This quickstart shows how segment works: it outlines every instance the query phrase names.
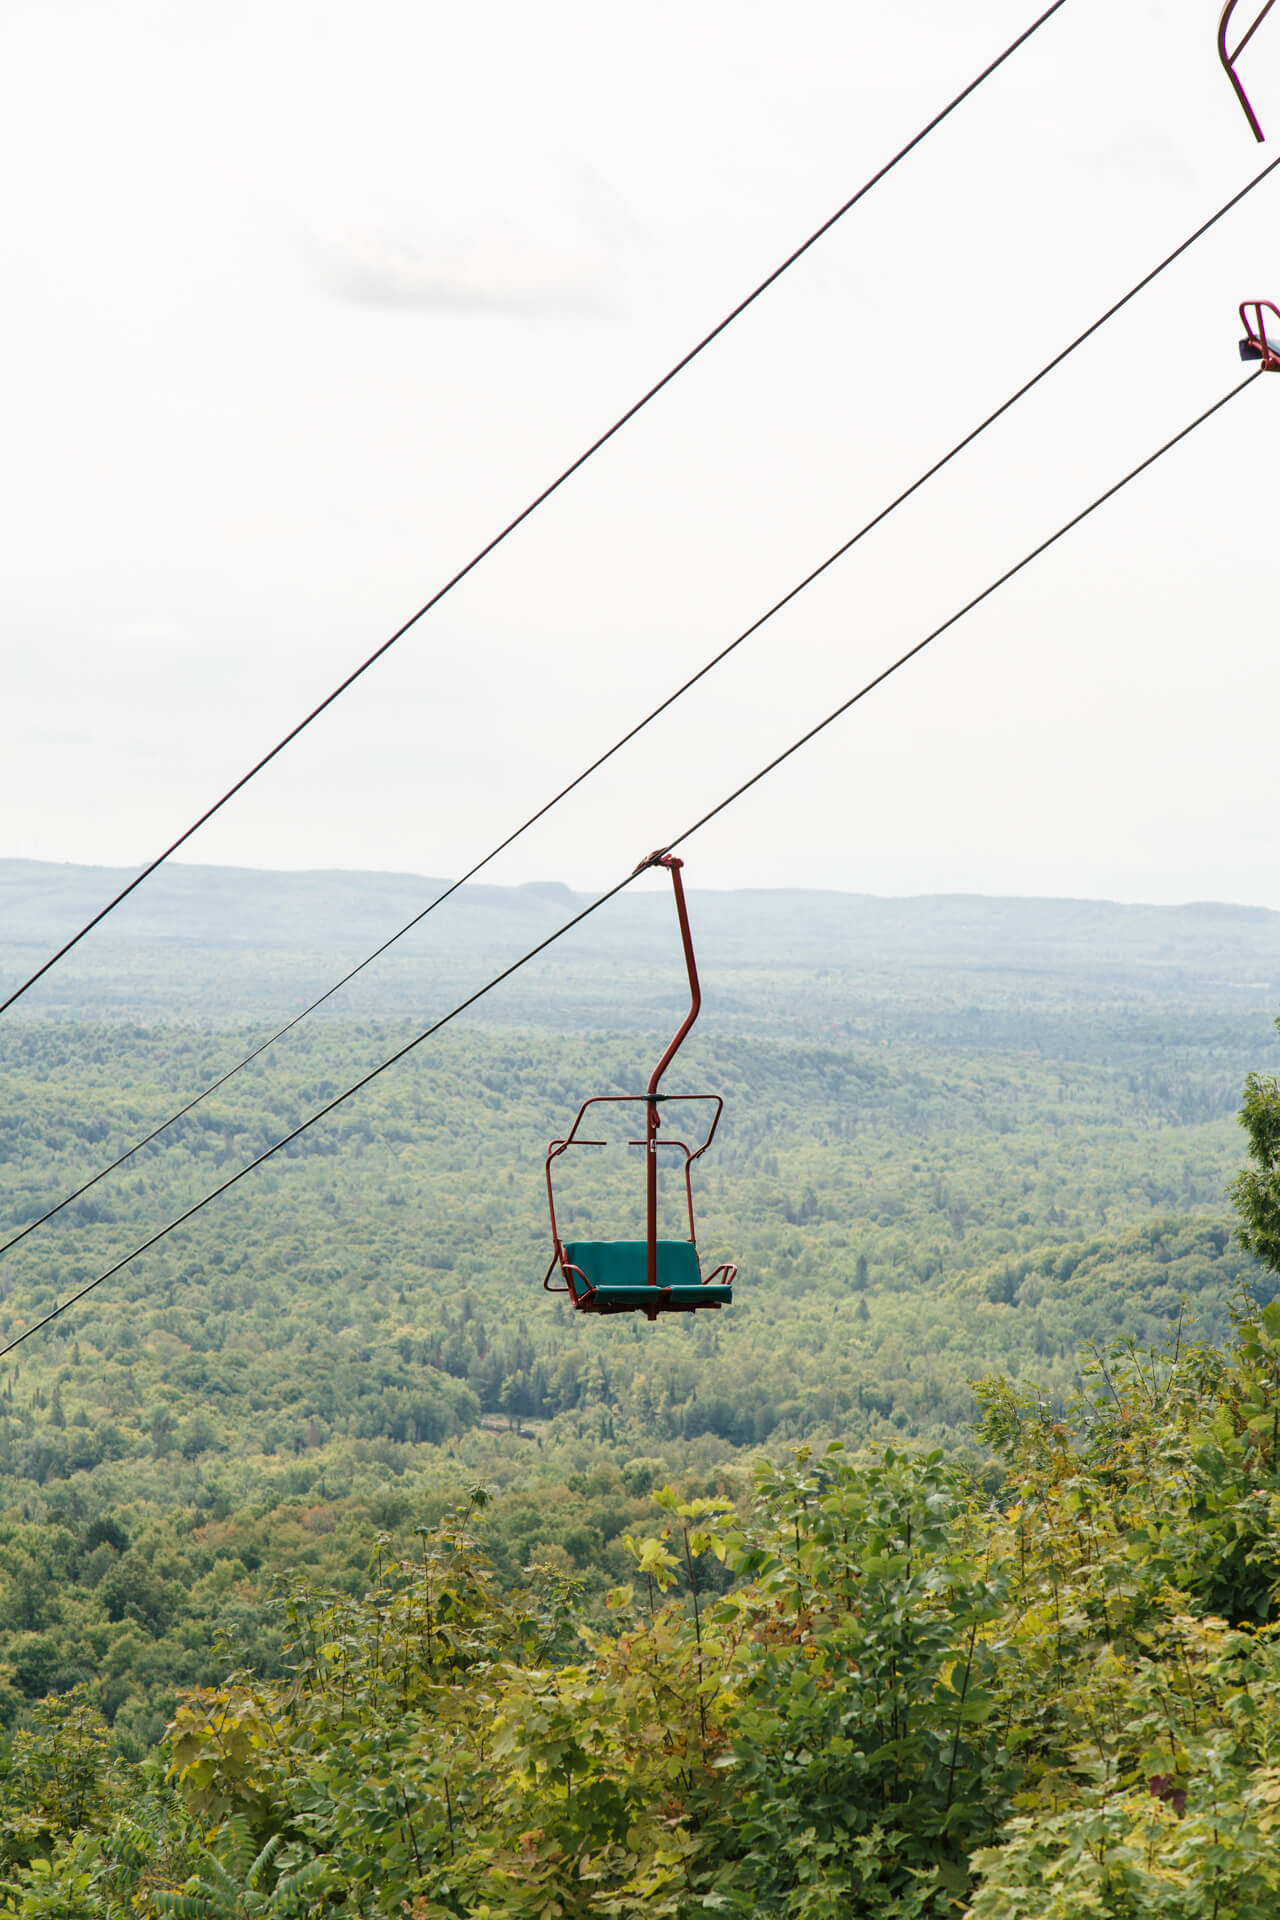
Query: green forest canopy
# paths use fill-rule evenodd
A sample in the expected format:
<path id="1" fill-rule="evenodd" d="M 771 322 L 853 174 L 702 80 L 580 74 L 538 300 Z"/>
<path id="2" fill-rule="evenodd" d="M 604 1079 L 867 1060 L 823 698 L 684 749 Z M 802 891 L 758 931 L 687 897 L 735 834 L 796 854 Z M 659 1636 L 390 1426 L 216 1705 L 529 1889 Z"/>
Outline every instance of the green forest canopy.
<path id="1" fill-rule="evenodd" d="M 241 1709 L 273 1716 L 329 1681 L 298 1676 L 297 1617 L 337 1606 L 357 1638 L 411 1603 L 414 1529 L 489 1595 L 475 1625 L 481 1668 L 509 1643 L 521 1607 L 540 1608 L 556 1673 L 608 1652 L 653 1531 L 652 1492 L 669 1480 L 727 1533 L 693 1552 L 714 1595 L 748 1594 L 791 1520 L 768 1499 L 752 1521 L 751 1485 L 802 1443 L 858 1504 L 875 1474 L 964 1518 L 969 1547 L 1006 1512 L 990 1450 L 1009 1446 L 1002 1405 L 1078 1436 L 1081 1473 L 1095 1470 L 1080 1359 L 1182 1328 L 1179 1367 L 1229 1341 L 1232 1295 L 1248 1315 L 1269 1300 L 1267 1074 L 1254 1082 L 1253 1255 L 1236 1245 L 1225 1190 L 1241 1159 L 1234 1114 L 1245 1072 L 1275 1057 L 1263 997 L 1276 980 L 1274 916 L 1009 903 L 843 903 L 834 895 L 774 920 L 725 896 L 710 914 L 722 954 L 687 1062 L 688 1084 L 725 1092 L 728 1116 L 701 1190 L 705 1249 L 743 1267 L 734 1308 L 674 1326 L 576 1320 L 539 1288 L 549 1251 L 541 1198 L 541 1152 L 586 1093 L 634 1089 L 679 1004 L 679 972 L 661 966 L 641 904 L 621 950 L 589 952 L 426 1049 L 15 1354 L 0 1372 L 0 1715 L 11 1729 L 4 1763 L 22 1808 L 10 1854 L 34 1902 L 45 1861 L 70 1874 L 72 1826 L 86 1826 L 90 1879 L 129 1881 L 107 1817 L 117 1768 L 143 1767 L 189 1687 L 209 1694 L 192 1723 Z M 0 1032 L 0 1166 L 8 1218 L 20 1226 L 261 1040 L 260 1013 L 343 959 L 288 940 L 287 918 L 275 946 L 165 945 L 134 930 Z M 147 1153 L 0 1259 L 0 1334 L 11 1335 L 394 1048 L 489 951 L 477 946 L 402 963 L 402 977 L 294 1035 Z M 257 1802 L 228 1801 L 213 1853 L 197 1864 L 210 1813 L 187 1784 L 148 1803 L 170 1885 L 232 1882 L 248 1902 L 251 1855 L 275 1847 L 254 1883 L 279 1912 L 336 1912 L 334 1890 L 279 1892 L 315 1866 L 293 1824 L 264 1825 Z M 938 1902 L 962 1883 L 976 1831 L 956 1813 L 947 1838 L 903 1841 Z M 746 1872 L 727 1836 L 714 1866 L 667 1861 L 677 1906 Z M 716 1823 L 687 1752 L 662 1780 L 678 1788 L 671 1832 Z M 65 1776 L 68 1740 L 83 1757 L 83 1818 L 41 1811 L 47 1769 Z M 587 1181 L 577 1200 L 598 1225 L 636 1204 L 624 1167 Z M 1194 1419 L 1213 1423 L 1233 1365 L 1197 1359 Z M 681 1663 L 691 1597 L 687 1567 L 676 1614 L 639 1622 Z M 475 1486 L 474 1546 L 430 1531 Z M 501 926 L 564 907 L 536 893 L 492 906 Z M 1104 1394 L 1139 1394 L 1135 1359 L 1108 1362 Z M 978 1825 L 1009 1820 L 1007 1789 L 983 1781 Z M 983 1439 L 975 1442 L 973 1380 L 994 1375 Z M 1251 1619 L 1269 1619 L 1270 1573 L 1258 1562 Z M 485 1872 L 507 1843 L 491 1830 L 467 1872 Z M 533 1877 L 562 1895 L 563 1850 Z M 848 1861 L 803 1897 L 836 1899 Z M 775 1643 L 752 1628 L 739 1644 L 748 1663 Z M 621 1900 L 613 1867 L 587 1893 Z M 323 1739 L 365 1739 L 341 1714 Z M 712 1781 L 730 1747 L 702 1745 Z M 368 1567 L 380 1535 L 388 1587 Z M 517 1598 L 536 1563 L 539 1600 Z M 144 1898 L 167 1911 L 154 1874 Z"/>

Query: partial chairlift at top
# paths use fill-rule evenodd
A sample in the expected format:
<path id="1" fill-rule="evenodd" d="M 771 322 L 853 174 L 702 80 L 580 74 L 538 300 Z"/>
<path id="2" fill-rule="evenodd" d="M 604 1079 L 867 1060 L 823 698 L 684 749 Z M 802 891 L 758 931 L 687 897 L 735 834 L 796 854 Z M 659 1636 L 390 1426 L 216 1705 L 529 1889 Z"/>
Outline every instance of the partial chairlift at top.
<path id="1" fill-rule="evenodd" d="M 702 1001 L 678 858 L 659 851 L 641 865 L 666 867 L 671 876 L 691 995 L 690 1010 L 653 1071 L 644 1094 L 597 1096 L 584 1101 L 566 1137 L 552 1142 L 546 1157 L 546 1175 L 554 1253 L 543 1284 L 549 1292 L 567 1292 L 578 1311 L 601 1313 L 643 1312 L 651 1322 L 661 1313 L 693 1311 L 731 1305 L 736 1266 L 722 1264 L 703 1279 L 696 1242 L 691 1185 L 692 1166 L 712 1143 L 724 1104 L 720 1095 L 663 1095 L 659 1083 L 698 1016 Z M 579 1132 L 588 1108 L 637 1106 L 644 1110 L 644 1138 L 626 1143 L 645 1150 L 645 1238 L 641 1240 L 562 1240 L 556 1210 L 552 1166 L 571 1148 L 606 1146 L 607 1141 L 583 1138 Z M 666 1149 L 677 1153 L 688 1225 L 688 1239 L 658 1238 L 659 1151 Z M 661 1138 L 664 1110 L 698 1104 L 711 1110 L 705 1136 L 696 1147 L 677 1137 Z M 558 1269 L 565 1285 L 552 1286 L 552 1276 Z"/>
<path id="2" fill-rule="evenodd" d="M 1246 335 L 1239 343 L 1240 358 L 1245 361 L 1262 361 L 1261 371 L 1280 371 L 1280 309 L 1273 302 L 1256 300 L 1243 302 L 1238 310 Z M 1270 328 L 1263 316 L 1268 313 L 1274 318 Z"/>
<path id="3" fill-rule="evenodd" d="M 1277 1 L 1266 0 L 1233 50 L 1229 49 L 1228 43 L 1231 21 L 1239 0 L 1226 0 L 1220 19 L 1218 31 L 1218 50 L 1221 63 L 1229 78 L 1256 140 L 1261 143 L 1265 137 L 1259 122 L 1237 73 L 1235 63 Z"/>

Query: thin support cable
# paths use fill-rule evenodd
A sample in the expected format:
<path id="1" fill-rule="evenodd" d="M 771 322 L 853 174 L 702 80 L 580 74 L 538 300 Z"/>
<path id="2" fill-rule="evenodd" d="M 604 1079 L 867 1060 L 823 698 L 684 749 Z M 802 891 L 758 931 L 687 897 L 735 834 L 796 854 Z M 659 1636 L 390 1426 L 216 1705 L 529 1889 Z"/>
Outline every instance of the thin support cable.
<path id="1" fill-rule="evenodd" d="M 861 528 L 495 846 L 329 988 L 163 1122 L 66 1196 L 0 1244 L 2 1256 L 166 1132 L 324 1004 L 504 852 L 756 633 L 965 450 L 1150 285 L 1280 166 L 1280 157 L 1268 165 L 1016 391 Z"/>
<path id="2" fill-rule="evenodd" d="M 1 1359 L 172 1233 L 400 1061 L 624 891 L 656 859 L 687 841 L 1021 572 L 1262 377 L 1261 367 L 1205 410 L 931 632 L 720 801 L 632 871 L 537 944 L 240 1169 L 186 1209 L 0 1349 Z"/>
<path id="3" fill-rule="evenodd" d="M 440 588 L 424 604 L 108 902 L 0 1004 L 2 1015 L 144 882 L 468 576 L 724 332 L 1063 7 L 1067 0 L 1056 0 L 743 299 Z"/>

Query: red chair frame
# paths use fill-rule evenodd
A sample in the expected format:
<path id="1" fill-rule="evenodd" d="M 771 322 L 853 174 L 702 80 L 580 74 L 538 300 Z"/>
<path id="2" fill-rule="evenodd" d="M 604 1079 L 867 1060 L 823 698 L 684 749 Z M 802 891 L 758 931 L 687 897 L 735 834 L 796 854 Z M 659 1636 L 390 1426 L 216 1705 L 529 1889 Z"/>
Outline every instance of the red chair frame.
<path id="1" fill-rule="evenodd" d="M 547 1153 L 545 1172 L 549 1210 L 555 1251 L 543 1285 L 548 1292 L 569 1292 L 575 1307 L 593 1310 L 588 1303 L 592 1287 L 586 1275 L 566 1258 L 558 1227 L 552 1169 L 553 1163 L 571 1147 L 606 1147 L 608 1141 L 579 1137 L 579 1128 L 588 1109 L 597 1105 L 640 1105 L 651 1111 L 650 1095 L 593 1096 L 583 1103 L 565 1139 L 552 1141 Z M 647 1174 L 651 1169 L 653 1194 L 652 1232 L 647 1198 L 646 1236 L 650 1269 L 648 1283 L 656 1288 L 656 1246 L 657 1150 L 674 1148 L 682 1152 L 686 1211 L 690 1242 L 697 1248 L 691 1180 L 693 1165 L 713 1142 L 723 1109 L 723 1097 L 714 1094 L 652 1095 L 652 1106 L 669 1106 L 681 1103 L 712 1103 L 715 1109 L 705 1137 L 695 1149 L 682 1139 L 649 1137 L 627 1140 L 626 1145 L 648 1148 Z M 732 1284 L 738 1267 L 724 1262 L 701 1280 L 703 1285 Z M 558 1266 L 567 1285 L 553 1286 L 550 1279 Z"/>
<path id="2" fill-rule="evenodd" d="M 1280 371 L 1280 307 L 1269 300 L 1244 301 L 1238 311 L 1247 336 L 1240 342 L 1240 355 L 1243 360 L 1257 360 L 1261 362 L 1261 371 Z M 1263 316 L 1264 311 L 1270 311 L 1277 319 L 1277 342 L 1268 337 Z M 1249 316 L 1251 312 L 1254 317 L 1251 323 Z"/>

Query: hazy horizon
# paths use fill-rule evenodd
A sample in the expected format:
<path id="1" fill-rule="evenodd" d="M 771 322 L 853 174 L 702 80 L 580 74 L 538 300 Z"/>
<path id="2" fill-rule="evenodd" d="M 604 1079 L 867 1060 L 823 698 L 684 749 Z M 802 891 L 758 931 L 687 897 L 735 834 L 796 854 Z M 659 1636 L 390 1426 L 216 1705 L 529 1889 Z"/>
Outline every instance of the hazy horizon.
<path id="1" fill-rule="evenodd" d="M 698 881 L 695 888 L 699 894 L 778 893 L 829 894 L 844 898 L 896 901 L 964 900 L 1127 907 L 1181 909 L 1212 908 L 1280 915 L 1280 910 L 1254 902 L 1209 897 L 1179 900 L 1149 900 L 1101 895 L 1063 894 L 1030 891 L 996 892 L 968 889 L 897 891 L 803 884 L 716 886 Z M 231 875 L 239 872 L 264 876 L 359 878 L 420 881 L 428 885 L 453 885 L 454 876 L 410 868 L 327 865 L 261 866 L 247 862 L 172 861 L 156 872 L 155 881 L 164 873 Z M 523 880 L 499 882 L 480 875 L 465 884 L 468 890 L 488 887 L 513 892 L 560 889 L 582 899 L 594 898 L 599 890 L 548 874 Z M 0 871 L 21 867 L 132 877 L 141 867 L 70 860 L 45 860 L 16 856 L 0 856 Z M 665 890 L 660 877 L 637 885 L 637 890 Z"/>

